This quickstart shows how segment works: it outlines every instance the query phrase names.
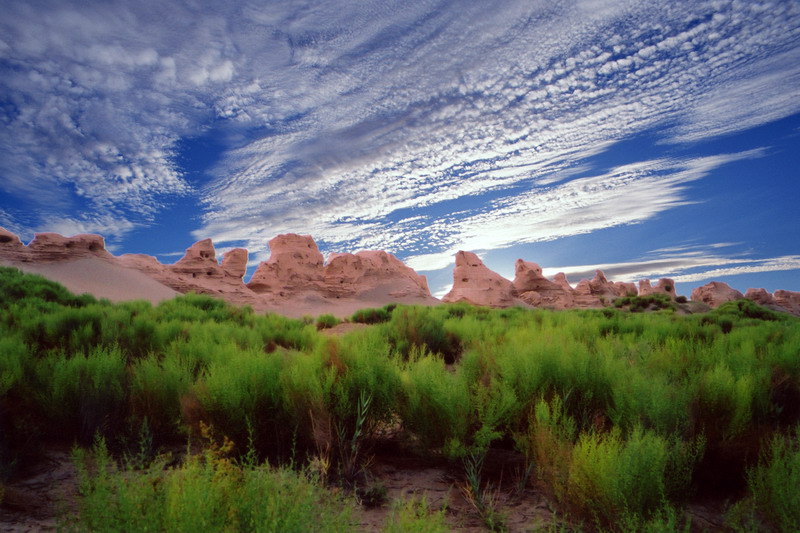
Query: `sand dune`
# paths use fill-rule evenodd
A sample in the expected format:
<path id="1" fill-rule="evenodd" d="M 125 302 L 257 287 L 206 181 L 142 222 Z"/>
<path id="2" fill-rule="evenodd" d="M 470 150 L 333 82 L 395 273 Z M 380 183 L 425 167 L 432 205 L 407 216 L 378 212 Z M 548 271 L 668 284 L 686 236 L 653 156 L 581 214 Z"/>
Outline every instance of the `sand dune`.
<path id="1" fill-rule="evenodd" d="M 5 266 L 12 266 L 29 273 L 37 274 L 62 284 L 74 294 L 88 293 L 100 298 L 106 298 L 115 302 L 129 300 L 147 300 L 154 303 L 177 296 L 178 292 L 156 281 L 140 271 L 120 266 L 98 258 L 86 257 L 68 261 L 45 263 L 32 263 L 0 261 Z"/>

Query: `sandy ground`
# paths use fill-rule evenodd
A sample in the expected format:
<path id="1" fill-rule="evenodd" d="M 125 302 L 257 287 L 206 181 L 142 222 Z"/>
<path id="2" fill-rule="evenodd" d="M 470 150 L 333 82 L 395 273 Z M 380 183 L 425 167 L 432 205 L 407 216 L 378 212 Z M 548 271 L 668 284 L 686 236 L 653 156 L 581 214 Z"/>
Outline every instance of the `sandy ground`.
<path id="1" fill-rule="evenodd" d="M 97 258 L 81 258 L 76 260 L 50 263 L 23 263 L 0 261 L 2 265 L 15 267 L 25 272 L 37 274 L 62 284 L 74 294 L 88 293 L 100 298 L 106 298 L 115 302 L 129 300 L 147 300 L 154 303 L 177 296 L 177 292 L 137 270 L 126 268 Z"/>

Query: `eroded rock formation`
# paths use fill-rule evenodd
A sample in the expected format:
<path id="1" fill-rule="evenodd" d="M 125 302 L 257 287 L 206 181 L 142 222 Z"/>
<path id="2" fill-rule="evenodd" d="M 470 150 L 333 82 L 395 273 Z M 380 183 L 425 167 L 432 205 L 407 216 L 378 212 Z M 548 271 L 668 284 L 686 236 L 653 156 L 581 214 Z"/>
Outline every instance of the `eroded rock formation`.
<path id="1" fill-rule="evenodd" d="M 743 297 L 749 299 L 762 306 L 775 306 L 776 304 L 775 300 L 771 294 L 762 288 L 748 288 Z"/>
<path id="2" fill-rule="evenodd" d="M 742 293 L 732 288 L 724 282 L 712 281 L 700 287 L 695 288 L 691 294 L 692 301 L 700 301 L 714 308 L 726 302 L 744 298 Z"/>
<path id="3" fill-rule="evenodd" d="M 564 278 L 562 283 L 551 281 L 544 277 L 541 268 L 538 264 L 518 259 L 515 264 L 515 278 L 512 285 L 515 297 L 532 306 L 556 309 L 567 309 L 575 306 L 574 291 L 567 281 L 563 273 L 558 274 Z"/>
<path id="4" fill-rule="evenodd" d="M 431 296 L 425 276 L 419 275 L 392 254 L 381 251 L 362 251 L 357 253 L 331 254 L 326 262 L 311 236 L 291 234 L 279 235 L 269 241 L 270 258 L 260 264 L 247 285 L 243 280 L 248 264 L 248 251 L 239 247 L 224 253 L 221 265 L 211 239 L 202 240 L 188 248 L 182 258 L 172 265 L 161 264 L 155 257 L 139 254 L 126 254 L 116 258 L 106 251 L 103 238 L 97 235 L 84 234 L 68 237 L 53 233 L 38 233 L 28 246 L 12 233 L 0 227 L 0 260 L 13 264 L 50 264 L 75 260 L 102 261 L 139 272 L 180 293 L 192 291 L 220 297 L 236 304 L 248 304 L 259 310 L 273 310 L 290 314 L 337 312 L 346 314 L 360 307 L 382 305 L 391 302 L 433 304 L 440 302 Z M 602 307 L 623 296 L 662 293 L 676 298 L 675 282 L 664 277 L 652 286 L 649 280 L 640 280 L 638 290 L 633 283 L 611 282 L 599 269 L 591 280 L 583 279 L 573 288 L 562 272 L 549 281 L 538 264 L 518 259 L 515 265 L 515 277 L 513 282 L 488 269 L 476 254 L 463 251 L 456 253 L 453 288 L 442 300 L 497 307 L 517 305 L 557 309 Z M 749 289 L 745 295 L 721 282 L 711 282 L 692 291 L 692 299 L 716 307 L 725 302 L 745 297 L 765 306 L 800 316 L 800 292 L 780 290 L 771 295 L 765 289 Z"/>
<path id="5" fill-rule="evenodd" d="M 772 293 L 776 304 L 782 308 L 795 315 L 800 317 L 800 292 L 785 290 L 778 290 Z"/>
<path id="6" fill-rule="evenodd" d="M 646 296 L 652 294 L 667 294 L 673 301 L 676 297 L 676 288 L 674 280 L 667 278 L 661 278 L 653 287 L 649 279 L 644 279 L 639 281 L 638 294 L 640 296 Z"/>
<path id="7" fill-rule="evenodd" d="M 496 307 L 507 307 L 515 304 L 514 289 L 512 282 L 486 267 L 477 255 L 471 252 L 459 251 L 456 255 L 455 268 L 453 274 L 454 283 L 452 288 L 443 298 L 443 302 L 466 302 L 477 305 Z"/>
<path id="8" fill-rule="evenodd" d="M 323 290 L 324 284 L 324 259 L 312 237 L 293 234 L 283 234 L 275 237 L 269 241 L 270 256 L 268 260 L 260 264 L 247 285 L 250 289 L 259 294 L 270 293 L 277 294 L 281 297 L 286 297 L 294 293 L 311 291 L 316 292 Z"/>

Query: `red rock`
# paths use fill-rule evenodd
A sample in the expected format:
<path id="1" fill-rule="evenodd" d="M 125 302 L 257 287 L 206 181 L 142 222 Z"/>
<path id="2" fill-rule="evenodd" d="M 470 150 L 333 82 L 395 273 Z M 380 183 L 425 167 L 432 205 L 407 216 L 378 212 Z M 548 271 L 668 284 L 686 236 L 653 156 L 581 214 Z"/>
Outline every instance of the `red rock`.
<path id="1" fill-rule="evenodd" d="M 589 287 L 591 295 L 597 298 L 602 304 L 607 305 L 611 304 L 614 299 L 625 296 L 637 294 L 636 286 L 631 283 L 615 282 L 611 282 L 607 280 L 604 274 L 601 270 L 596 270 L 595 277 L 589 283 Z"/>
<path id="2" fill-rule="evenodd" d="M 246 272 L 249 255 L 248 250 L 241 248 L 236 248 L 223 253 L 222 268 L 226 277 L 242 280 Z"/>
<path id="3" fill-rule="evenodd" d="M 772 294 L 776 304 L 795 316 L 800 316 L 800 292 L 784 290 L 777 290 Z"/>
<path id="4" fill-rule="evenodd" d="M 223 276 L 223 272 L 216 258 L 216 253 L 211 239 L 205 239 L 195 243 L 185 251 L 184 256 L 177 262 L 170 266 L 170 270 L 177 273 L 191 276 L 193 278 L 208 278 L 221 279 Z"/>
<path id="5" fill-rule="evenodd" d="M 0 246 L 4 249 L 7 247 L 22 247 L 23 244 L 18 236 L 9 231 L 4 228 L 0 227 Z"/>
<path id="6" fill-rule="evenodd" d="M 573 295 L 574 295 L 575 307 L 582 308 L 591 308 L 602 307 L 604 304 L 597 296 L 593 294 L 590 280 L 582 279 L 575 287 Z"/>
<path id="7" fill-rule="evenodd" d="M 362 251 L 355 254 L 331 254 L 324 268 L 326 296 L 339 297 L 355 297 L 384 292 L 387 297 L 403 298 L 410 297 L 431 298 L 426 278 L 407 266 L 393 255 L 383 251 Z"/>
<path id="8" fill-rule="evenodd" d="M 113 257 L 105 249 L 104 240 L 102 236 L 91 234 L 81 234 L 70 237 L 65 237 L 56 233 L 36 233 L 32 242 L 27 246 L 28 260 L 33 261 L 47 262 L 68 260 L 81 257 L 94 256 L 109 259 Z"/>
<path id="9" fill-rule="evenodd" d="M 651 286 L 650 279 L 644 279 L 639 281 L 638 296 L 646 296 L 652 294 L 667 294 L 673 301 L 676 297 L 676 290 L 674 280 L 667 278 L 660 278 L 655 286 Z"/>
<path id="10" fill-rule="evenodd" d="M 538 264 L 518 259 L 515 264 L 515 278 L 513 282 L 514 296 L 535 307 L 544 307 L 556 309 L 565 309 L 575 306 L 573 290 L 566 282 L 566 287 L 562 284 L 551 281 L 542 275 L 542 269 Z"/>
<path id="11" fill-rule="evenodd" d="M 495 307 L 503 307 L 515 305 L 514 290 L 512 282 L 489 269 L 484 265 L 477 255 L 471 252 L 459 251 L 456 255 L 456 263 L 453 275 L 454 279 L 453 288 L 441 299 L 446 302 L 466 302 L 476 305 L 481 305 Z"/>
<path id="12" fill-rule="evenodd" d="M 289 293 L 307 291 L 322 291 L 324 287 L 324 271 L 323 267 L 324 259 L 312 237 L 293 234 L 283 234 L 275 237 L 269 241 L 270 255 L 269 259 L 258 266 L 247 286 L 256 293 L 271 293 L 286 297 Z"/>
<path id="13" fill-rule="evenodd" d="M 700 301 L 714 308 L 726 302 L 744 298 L 741 292 L 732 288 L 723 282 L 712 281 L 700 287 L 695 288 L 691 294 L 691 300 L 696 301 Z"/>
<path id="14" fill-rule="evenodd" d="M 776 305 L 775 300 L 772 295 L 762 288 L 748 288 L 744 296 L 746 298 L 751 300 L 760 305 L 765 306 L 772 306 Z"/>

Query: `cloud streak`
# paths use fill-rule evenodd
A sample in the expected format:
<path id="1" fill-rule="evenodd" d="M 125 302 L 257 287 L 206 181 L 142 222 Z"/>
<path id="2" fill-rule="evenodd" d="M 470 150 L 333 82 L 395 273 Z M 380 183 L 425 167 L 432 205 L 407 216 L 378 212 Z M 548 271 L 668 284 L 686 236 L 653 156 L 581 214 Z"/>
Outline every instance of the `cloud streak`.
<path id="1" fill-rule="evenodd" d="M 101 5 L 50 1 L 8 1 L 0 35 L 0 121 L 0 191 L 34 203 L 38 227 L 60 220 L 77 228 L 95 228 L 101 220 L 118 237 L 149 222 L 176 196 L 199 195 L 202 221 L 194 236 L 261 249 L 266 239 L 283 232 L 310 233 L 329 249 L 381 248 L 406 256 L 417 269 L 438 269 L 457 248 L 488 249 L 558 238 L 646 220 L 691 201 L 687 186 L 727 162 L 760 155 L 754 152 L 693 159 L 666 157 L 603 168 L 591 163 L 621 140 L 651 128 L 671 125 L 664 142 L 684 144 L 749 128 L 799 112 L 800 6 L 779 0 L 752 5 L 723 0 L 663 3 L 602 1 L 370 2 L 355 10 L 350 2 L 221 3 L 106 2 Z M 192 184 L 175 164 L 179 141 L 208 132 L 224 134 L 229 143 L 208 184 Z"/>

